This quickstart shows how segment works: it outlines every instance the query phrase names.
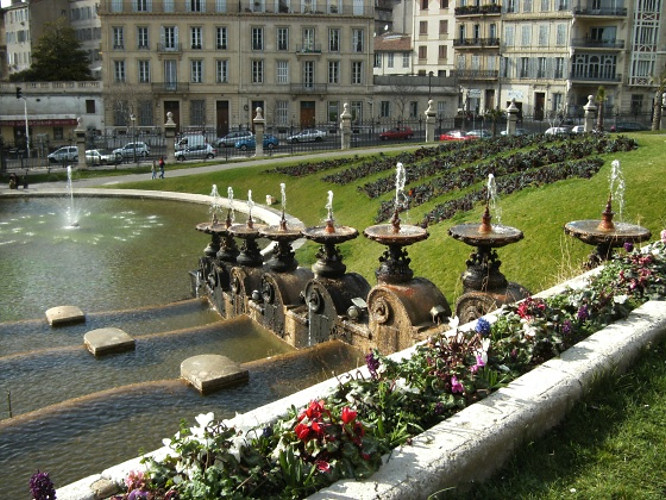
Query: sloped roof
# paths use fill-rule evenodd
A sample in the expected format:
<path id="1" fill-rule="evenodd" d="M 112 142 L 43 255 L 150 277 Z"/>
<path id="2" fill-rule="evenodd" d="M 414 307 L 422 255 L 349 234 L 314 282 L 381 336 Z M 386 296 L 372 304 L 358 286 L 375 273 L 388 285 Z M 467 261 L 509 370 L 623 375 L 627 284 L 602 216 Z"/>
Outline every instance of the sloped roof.
<path id="1" fill-rule="evenodd" d="M 397 33 L 391 33 L 389 32 L 375 37 L 374 42 L 374 48 L 375 52 L 400 52 L 411 51 L 411 39 L 409 35 Z"/>

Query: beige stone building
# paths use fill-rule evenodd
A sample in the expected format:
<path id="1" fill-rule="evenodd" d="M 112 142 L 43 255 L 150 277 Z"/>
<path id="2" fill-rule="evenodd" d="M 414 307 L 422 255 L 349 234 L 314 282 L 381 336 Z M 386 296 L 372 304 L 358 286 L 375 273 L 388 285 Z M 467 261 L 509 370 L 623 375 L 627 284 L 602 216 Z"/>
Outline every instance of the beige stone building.
<path id="1" fill-rule="evenodd" d="M 161 127 L 165 121 L 167 112 L 171 112 L 180 130 L 205 129 L 221 136 L 236 128 L 251 126 L 255 108 L 262 107 L 267 123 L 280 127 L 303 127 L 317 123 L 329 122 L 336 124 L 345 102 L 349 103 L 354 120 L 360 121 L 370 116 L 369 99 L 372 95 L 374 12 L 373 2 L 366 0 L 242 0 L 235 2 L 224 0 L 101 0 L 99 10 L 103 25 L 102 45 L 105 116 L 107 127 L 125 128 L 131 122 L 142 128 Z"/>

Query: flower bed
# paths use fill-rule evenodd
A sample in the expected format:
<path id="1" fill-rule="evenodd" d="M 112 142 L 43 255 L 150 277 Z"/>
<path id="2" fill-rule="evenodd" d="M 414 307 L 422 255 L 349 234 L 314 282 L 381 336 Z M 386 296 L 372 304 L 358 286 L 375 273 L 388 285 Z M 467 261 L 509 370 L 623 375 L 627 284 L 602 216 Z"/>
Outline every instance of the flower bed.
<path id="1" fill-rule="evenodd" d="M 183 424 L 180 434 L 167 441 L 166 456 L 147 458 L 147 474 L 135 474 L 129 479 L 128 492 L 116 498 L 300 498 L 341 479 L 366 479 L 378 469 L 387 453 L 463 409 L 480 400 L 607 325 L 627 317 L 631 310 L 649 300 L 664 300 L 666 296 L 666 231 L 662 231 L 661 241 L 613 260 L 581 287 L 566 290 L 547 298 L 532 298 L 496 313 L 492 324 L 484 318 L 476 322 L 474 330 L 462 331 L 454 324 L 450 330 L 411 350 L 411 355 L 402 360 L 372 352 L 367 355 L 367 369 L 341 379 L 330 394 L 316 398 L 303 408 L 290 408 L 287 414 L 239 430 L 214 420 L 212 415 L 199 416 L 198 425 L 190 428 Z M 270 410 L 262 409 L 263 416 L 270 416 Z"/>

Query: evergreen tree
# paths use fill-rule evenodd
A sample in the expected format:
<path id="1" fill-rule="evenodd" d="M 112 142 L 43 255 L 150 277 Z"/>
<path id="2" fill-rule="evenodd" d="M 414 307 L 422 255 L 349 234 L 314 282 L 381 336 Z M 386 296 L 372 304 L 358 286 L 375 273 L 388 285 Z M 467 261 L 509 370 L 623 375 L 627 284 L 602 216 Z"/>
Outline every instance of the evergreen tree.
<path id="1" fill-rule="evenodd" d="M 86 51 L 82 49 L 81 44 L 76 38 L 74 30 L 63 16 L 54 21 L 46 23 L 44 32 L 35 45 L 32 54 L 32 63 L 31 68 L 11 76 L 11 81 L 84 81 L 93 79 L 89 67 L 89 62 Z"/>

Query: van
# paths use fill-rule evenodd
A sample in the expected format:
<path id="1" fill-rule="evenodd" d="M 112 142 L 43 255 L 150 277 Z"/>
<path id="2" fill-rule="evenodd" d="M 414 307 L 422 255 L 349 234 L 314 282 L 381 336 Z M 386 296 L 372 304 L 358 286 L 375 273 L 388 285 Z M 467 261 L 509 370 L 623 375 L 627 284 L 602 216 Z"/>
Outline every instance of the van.
<path id="1" fill-rule="evenodd" d="M 205 136 L 201 134 L 187 134 L 178 139 L 175 144 L 175 150 L 178 151 L 193 147 L 194 146 L 202 146 L 208 143 L 208 142 Z"/>

